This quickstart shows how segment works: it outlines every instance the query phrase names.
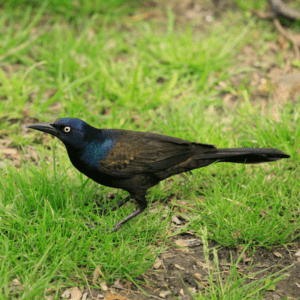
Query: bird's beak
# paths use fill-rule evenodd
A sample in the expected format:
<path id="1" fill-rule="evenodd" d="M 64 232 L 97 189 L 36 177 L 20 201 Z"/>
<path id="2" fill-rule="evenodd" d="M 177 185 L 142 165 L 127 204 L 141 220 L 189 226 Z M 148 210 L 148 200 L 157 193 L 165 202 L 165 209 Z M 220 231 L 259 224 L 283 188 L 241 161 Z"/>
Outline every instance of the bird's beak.
<path id="1" fill-rule="evenodd" d="M 26 126 L 26 128 L 29 128 L 37 130 L 48 133 L 52 135 L 57 137 L 59 133 L 57 129 L 54 127 L 53 127 L 51 123 L 47 122 L 39 122 L 41 123 L 37 123 Z"/>

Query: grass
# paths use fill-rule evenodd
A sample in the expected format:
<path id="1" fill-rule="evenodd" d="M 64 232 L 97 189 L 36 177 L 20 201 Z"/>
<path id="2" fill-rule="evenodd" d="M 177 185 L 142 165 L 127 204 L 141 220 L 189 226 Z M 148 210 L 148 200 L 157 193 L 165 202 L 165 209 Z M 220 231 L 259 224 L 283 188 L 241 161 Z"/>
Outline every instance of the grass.
<path id="1" fill-rule="evenodd" d="M 47 121 L 67 116 L 81 118 L 95 127 L 151 131 L 224 147 L 241 147 L 254 146 L 279 148 L 293 157 L 289 160 L 255 166 L 215 164 L 210 167 L 173 177 L 152 188 L 148 195 L 149 201 L 166 199 L 171 195 L 189 202 L 188 213 L 190 220 L 181 231 L 192 229 L 203 237 L 202 227 L 208 229 L 207 237 L 227 246 L 248 245 L 255 251 L 256 246 L 268 247 L 286 245 L 299 238 L 299 167 L 296 162 L 299 155 L 298 141 L 300 133 L 298 119 L 299 104 L 287 103 L 280 111 L 281 122 L 276 122 L 272 114 L 272 105 L 267 106 L 265 115 L 261 113 L 261 107 L 248 100 L 251 92 L 246 80 L 237 88 L 230 83 L 238 52 L 248 43 L 252 43 L 259 32 L 259 44 L 276 38 L 274 33 L 266 31 L 264 26 L 249 16 L 228 13 L 222 22 L 211 24 L 204 30 L 197 30 L 197 21 L 180 26 L 171 10 L 167 8 L 165 17 L 137 21 L 132 15 L 141 15 L 146 9 L 131 2 L 115 1 L 109 8 L 105 1 L 79 1 L 74 4 L 69 1 L 49 1 L 40 6 L 37 1 L 9 1 L 2 5 L 0 17 L 0 137 L 9 141 L 11 147 L 18 147 L 24 155 L 28 152 L 28 146 L 33 145 L 39 157 L 36 164 L 24 161 L 19 169 L 14 168 L 6 159 L 0 175 L 0 293 L 1 299 L 41 299 L 41 295 L 54 292 L 57 300 L 63 287 L 91 285 L 92 273 L 99 264 L 104 276 L 101 280 L 111 283 L 118 278 L 131 281 L 141 288 L 136 278 L 150 267 L 159 253 L 165 249 L 171 216 L 161 221 L 166 207 L 158 203 L 158 214 L 145 213 L 132 221 L 121 231 L 112 235 L 88 229 L 84 222 L 99 222 L 107 229 L 134 210 L 133 204 L 101 217 L 95 200 L 107 199 L 112 190 L 117 199 L 101 205 L 111 208 L 113 202 L 125 197 L 126 193 L 98 185 L 77 172 L 71 165 L 62 144 L 41 133 L 24 131 L 20 126 L 24 119 Z M 238 100 L 232 110 L 224 104 L 221 93 L 234 92 Z M 23 285 L 19 290 L 10 284 L 16 277 Z M 251 69 L 236 69 L 236 73 L 249 73 Z M 216 89 L 221 81 L 228 85 L 222 89 Z"/>
<path id="2" fill-rule="evenodd" d="M 201 229 L 202 240 L 204 244 L 204 251 L 206 263 L 209 266 L 208 271 L 209 284 L 210 288 L 206 290 L 202 283 L 198 281 L 198 285 L 204 287 L 204 292 L 199 292 L 198 295 L 193 295 L 196 300 L 214 300 L 221 299 L 225 300 L 254 299 L 261 299 L 261 292 L 265 290 L 271 290 L 275 289 L 275 283 L 276 283 L 285 278 L 284 272 L 290 267 L 288 267 L 268 276 L 269 277 L 263 276 L 259 279 L 253 280 L 258 275 L 264 271 L 252 272 L 253 266 L 250 266 L 247 270 L 247 276 L 240 276 L 238 269 L 238 265 L 241 260 L 249 245 L 248 243 L 240 255 L 235 262 L 231 259 L 229 271 L 220 271 L 219 265 L 219 261 L 216 249 L 209 249 L 207 239 L 208 236 L 206 228 L 203 229 Z M 208 258 L 211 252 L 213 256 L 213 262 Z"/>

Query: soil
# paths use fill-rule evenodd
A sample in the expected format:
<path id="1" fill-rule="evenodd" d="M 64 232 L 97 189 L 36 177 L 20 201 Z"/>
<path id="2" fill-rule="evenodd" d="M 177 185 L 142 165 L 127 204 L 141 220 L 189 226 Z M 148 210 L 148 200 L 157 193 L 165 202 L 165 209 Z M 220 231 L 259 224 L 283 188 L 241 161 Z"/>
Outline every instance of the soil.
<path id="1" fill-rule="evenodd" d="M 142 292 L 129 282 L 125 283 L 117 282 L 105 293 L 94 290 L 90 291 L 86 288 L 86 292 L 97 299 L 101 299 L 99 295 L 105 296 L 105 299 L 133 299 L 131 300 L 153 299 L 182 299 L 186 300 L 193 299 L 193 294 L 201 293 L 205 294 L 205 287 L 209 285 L 209 279 L 208 268 L 217 270 L 213 264 L 213 254 L 209 254 L 209 265 L 205 259 L 202 242 L 196 237 L 191 234 L 186 234 L 174 237 L 171 242 L 183 245 L 186 242 L 187 247 L 173 247 L 161 254 L 151 269 L 138 278 L 146 283 L 141 286 L 150 297 L 145 296 Z M 284 272 L 286 278 L 275 285 L 274 290 L 266 291 L 264 296 L 266 300 L 283 299 L 300 299 L 300 263 L 299 254 L 300 244 L 296 243 L 286 248 L 279 248 L 271 250 L 264 248 L 256 248 L 256 253 L 250 256 L 244 255 L 243 259 L 237 265 L 238 272 L 241 277 L 247 275 L 261 271 L 263 272 L 248 279 L 245 283 L 246 284 L 253 280 L 265 277 L 286 267 L 291 265 L 291 268 Z M 223 246 L 218 252 L 219 270 L 224 272 L 222 279 L 226 281 L 226 275 L 232 265 L 231 260 L 236 261 L 241 254 L 242 249 L 231 249 Z M 208 246 L 209 250 L 218 246 L 218 243 L 210 242 Z M 118 298 L 112 298 L 117 295 L 122 296 Z M 152 286 L 145 282 L 151 282 Z M 249 270 L 250 265 L 254 266 Z"/>

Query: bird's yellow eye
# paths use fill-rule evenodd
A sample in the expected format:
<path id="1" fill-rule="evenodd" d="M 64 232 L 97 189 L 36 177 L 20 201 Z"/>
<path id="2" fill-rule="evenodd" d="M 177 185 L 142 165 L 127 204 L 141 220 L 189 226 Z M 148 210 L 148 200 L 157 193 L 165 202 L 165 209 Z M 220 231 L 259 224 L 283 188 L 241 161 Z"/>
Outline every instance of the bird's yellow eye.
<path id="1" fill-rule="evenodd" d="M 64 129 L 64 132 L 68 133 L 72 130 L 71 129 L 69 126 L 65 126 L 67 127 L 64 127 L 63 131 Z"/>

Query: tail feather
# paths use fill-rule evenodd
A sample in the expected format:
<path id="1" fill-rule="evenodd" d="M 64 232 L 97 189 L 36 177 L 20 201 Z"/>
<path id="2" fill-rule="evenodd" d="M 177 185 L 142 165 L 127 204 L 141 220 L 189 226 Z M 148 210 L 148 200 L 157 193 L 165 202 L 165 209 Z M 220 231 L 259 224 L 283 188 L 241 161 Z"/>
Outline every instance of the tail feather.
<path id="1" fill-rule="evenodd" d="M 254 163 L 262 163 L 266 162 L 275 161 L 283 158 L 287 158 L 291 157 L 280 150 L 271 148 L 228 148 L 226 149 L 216 149 L 216 152 L 212 153 L 205 153 L 198 155 L 198 159 L 215 159 L 219 162 L 243 163 L 249 164 Z"/>

